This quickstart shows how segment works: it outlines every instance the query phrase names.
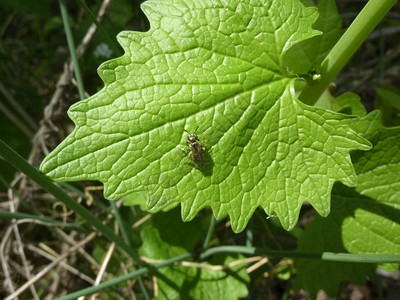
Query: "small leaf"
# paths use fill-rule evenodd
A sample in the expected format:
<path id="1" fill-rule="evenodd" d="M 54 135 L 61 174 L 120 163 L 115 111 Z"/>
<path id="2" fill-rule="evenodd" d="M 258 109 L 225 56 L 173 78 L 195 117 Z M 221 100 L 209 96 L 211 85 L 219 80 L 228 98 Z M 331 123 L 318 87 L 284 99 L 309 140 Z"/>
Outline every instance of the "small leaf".
<path id="1" fill-rule="evenodd" d="M 332 110 L 340 112 L 345 112 L 350 111 L 352 115 L 356 115 L 362 117 L 366 115 L 366 110 L 362 103 L 361 102 L 361 98 L 356 94 L 349 92 L 343 94 L 336 98 L 332 98 Z"/>
<path id="2" fill-rule="evenodd" d="M 147 33 L 123 32 L 117 37 L 125 52 L 125 56 L 104 63 L 98 71 L 106 85 L 95 95 L 70 107 L 69 115 L 76 125 L 75 129 L 42 163 L 41 170 L 53 179 L 59 181 L 98 180 L 104 183 L 104 194 L 109 200 L 117 199 L 133 192 L 142 192 L 146 195 L 148 210 L 155 212 L 177 203 L 181 203 L 183 221 L 191 220 L 203 207 L 210 206 L 218 219 L 230 215 L 233 231 L 243 230 L 256 208 L 261 205 L 268 214 L 276 214 L 286 230 L 295 226 L 302 203 L 308 200 L 323 217 L 330 212 L 330 191 L 335 180 L 354 187 L 357 179 L 348 153 L 354 149 L 367 150 L 371 145 L 349 127 L 351 117 L 304 105 L 295 98 L 293 83 L 297 77 L 289 73 L 282 62 L 286 51 L 295 44 L 318 34 L 311 26 L 318 16 L 314 7 L 305 8 L 298 0 L 279 1 L 275 0 L 231 1 L 167 1 L 150 0 L 141 5 L 150 20 L 151 28 Z M 193 133 L 198 126 L 196 133 L 205 147 L 203 165 L 197 165 L 180 149 L 186 145 L 188 135 L 185 130 Z"/>
<path id="3" fill-rule="evenodd" d="M 143 194 L 138 192 L 136 193 L 132 193 L 125 196 L 124 195 L 123 205 L 126 206 L 138 206 L 144 211 L 146 211 L 146 200 Z"/>
<path id="4" fill-rule="evenodd" d="M 315 106 L 332 110 L 338 112 L 350 115 L 355 115 L 361 117 L 366 116 L 366 110 L 361 102 L 361 98 L 356 94 L 349 92 L 342 94 L 338 98 L 333 97 L 327 89 L 323 94 L 318 100 Z M 357 131 L 355 132 L 360 132 L 361 135 L 363 131 Z M 359 123 L 358 119 L 355 123 Z"/>

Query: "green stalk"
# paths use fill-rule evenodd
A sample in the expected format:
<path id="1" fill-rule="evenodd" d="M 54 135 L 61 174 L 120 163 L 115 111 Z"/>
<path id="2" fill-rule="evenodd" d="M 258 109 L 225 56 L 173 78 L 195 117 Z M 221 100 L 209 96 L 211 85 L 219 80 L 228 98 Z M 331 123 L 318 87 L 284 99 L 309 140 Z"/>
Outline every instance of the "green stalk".
<path id="1" fill-rule="evenodd" d="M 88 210 L 81 205 L 53 183 L 42 173 L 37 170 L 32 166 L 17 153 L 9 147 L 0 138 L 0 155 L 7 161 L 20 171 L 25 174 L 37 183 L 44 189 L 61 201 L 70 209 L 80 216 L 97 229 L 108 239 L 116 243 L 117 246 L 122 249 L 132 257 L 134 261 L 139 262 L 138 256 L 131 246 L 118 236 L 109 228 L 106 226 Z M 145 299 L 150 299 L 145 288 L 141 277 L 139 280 Z M 122 222 L 121 218 L 118 219 Z"/>
<path id="2" fill-rule="evenodd" d="M 75 45 L 69 21 L 69 18 L 66 6 L 65 0 L 59 0 L 60 7 L 62 19 L 67 39 L 69 50 L 73 64 L 74 68 L 74 71 L 78 87 L 79 93 L 79 95 L 81 99 L 85 99 L 86 98 L 84 90 L 83 82 L 80 70 L 78 58 L 77 58 Z"/>
<path id="3" fill-rule="evenodd" d="M 119 48 L 117 43 L 112 39 L 110 37 L 107 33 L 104 28 L 98 21 L 96 17 L 90 9 L 83 0 L 77 0 L 77 1 L 81 7 L 85 9 L 86 13 L 88 14 L 91 19 L 93 23 L 95 23 L 100 32 L 104 35 L 103 36 L 109 45 L 113 48 L 114 52 L 118 55 L 122 55 L 123 53 L 121 50 L 121 48 Z"/>
<path id="4" fill-rule="evenodd" d="M 400 263 L 400 255 L 370 255 L 360 254 L 338 253 L 325 252 L 321 253 L 309 253 L 293 251 L 285 251 L 269 250 L 260 248 L 241 246 L 221 246 L 208 249 L 201 253 L 199 258 L 201 260 L 219 253 L 238 253 L 248 255 L 264 255 L 270 257 L 287 257 L 307 259 L 319 259 L 327 261 L 353 262 L 381 264 L 382 263 Z M 65 300 L 76 299 L 80 297 L 98 292 L 104 289 L 140 276 L 144 274 L 154 273 L 158 269 L 164 267 L 173 265 L 180 261 L 193 257 L 193 253 L 188 253 L 171 258 L 164 261 L 151 267 L 144 267 L 127 274 L 102 283 L 97 286 L 90 287 L 67 295 L 56 299 L 57 300 Z"/>
<path id="5" fill-rule="evenodd" d="M 384 298 L 383 294 L 382 285 L 381 276 L 377 273 L 376 272 L 375 277 L 376 290 L 378 297 L 379 300 L 383 300 Z"/>
<path id="6" fill-rule="evenodd" d="M 130 243 L 130 241 L 126 230 L 118 208 L 115 202 L 116 201 L 110 201 L 112 208 L 114 212 L 114 216 L 118 223 L 119 227 L 119 229 L 124 240 L 127 245 L 131 246 Z"/>
<path id="7" fill-rule="evenodd" d="M 139 269 L 127 274 L 113 279 L 102 283 L 96 286 L 94 286 L 84 289 L 78 291 L 55 299 L 58 300 L 70 300 L 77 299 L 80 297 L 98 292 L 104 289 L 126 281 L 140 276 L 146 274 L 151 273 L 155 271 L 160 268 L 171 265 L 175 264 L 177 262 L 190 258 L 191 254 L 188 253 L 180 256 L 174 257 L 163 262 L 150 267 L 146 267 Z"/>
<path id="8" fill-rule="evenodd" d="M 66 227 L 72 230 L 74 230 L 79 232 L 88 233 L 86 232 L 88 231 L 83 228 L 73 224 L 66 224 L 63 222 L 44 217 L 38 216 L 36 215 L 17 212 L 11 212 L 4 210 L 0 209 L 0 218 L 7 219 L 25 219 L 30 220 L 33 222 L 37 221 L 40 222 L 45 223 L 56 226 L 62 227 Z"/>
<path id="9" fill-rule="evenodd" d="M 117 221 L 123 238 L 126 244 L 130 247 L 132 247 L 130 241 L 130 240 L 125 227 L 118 208 L 115 202 L 116 201 L 111 201 L 111 205 L 113 209 L 114 213 L 114 216 Z M 139 285 L 144 297 L 146 300 L 150 300 L 151 298 L 148 293 L 145 285 L 141 276 L 139 276 L 138 279 Z M 137 265 L 141 266 L 141 262 L 139 257 L 137 256 L 135 251 L 135 255 L 134 260 L 139 264 Z"/>
<path id="10" fill-rule="evenodd" d="M 216 222 L 216 220 L 212 212 L 211 217 L 211 218 L 208 230 L 206 236 L 206 237 L 203 243 L 203 250 L 205 250 L 208 246 L 210 240 L 214 231 L 215 226 Z"/>
<path id="11" fill-rule="evenodd" d="M 400 255 L 379 255 L 373 254 L 369 255 L 365 254 L 336 253 L 327 252 L 319 253 L 315 253 L 291 251 L 273 250 L 253 247 L 241 246 L 218 246 L 204 251 L 199 257 L 203 259 L 218 253 L 239 253 L 247 255 L 263 255 L 271 257 L 286 257 L 306 259 L 319 259 L 327 261 L 353 262 L 360 263 L 372 263 L 376 264 L 389 263 L 400 263 Z"/>
<path id="12" fill-rule="evenodd" d="M 321 64 L 320 72 L 321 78 L 319 81 L 308 81 L 306 86 L 300 94 L 299 99 L 304 103 L 310 105 L 314 105 L 322 94 L 333 80 L 372 31 L 379 23 L 391 8 L 398 0 L 370 0 L 362 10 L 331 51 Z"/>
<path id="13" fill-rule="evenodd" d="M 114 242 L 122 249 L 132 257 L 134 258 L 137 256 L 133 250 L 118 236 L 109 228 L 105 225 L 88 210 L 82 206 L 47 178 L 44 174 L 40 172 L 31 165 L 23 158 L 0 139 L 0 155 L 17 169 L 33 180 L 44 189 L 61 201 L 70 209 L 74 210 L 75 213 L 79 215 L 104 235 L 105 237 Z"/>

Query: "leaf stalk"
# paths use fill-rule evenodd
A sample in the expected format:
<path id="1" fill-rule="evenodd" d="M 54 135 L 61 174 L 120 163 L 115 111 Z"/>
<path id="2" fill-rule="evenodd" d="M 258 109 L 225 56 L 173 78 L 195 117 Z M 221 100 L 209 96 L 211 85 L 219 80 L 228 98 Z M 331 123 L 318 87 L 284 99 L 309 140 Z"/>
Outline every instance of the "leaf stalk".
<path id="1" fill-rule="evenodd" d="M 322 78 L 318 81 L 309 80 L 299 96 L 299 100 L 308 105 L 314 105 L 329 85 L 343 68 L 352 56 L 372 31 L 379 23 L 391 8 L 396 4 L 397 0 L 369 0 L 360 13 L 336 44 L 321 64 L 319 72 Z"/>

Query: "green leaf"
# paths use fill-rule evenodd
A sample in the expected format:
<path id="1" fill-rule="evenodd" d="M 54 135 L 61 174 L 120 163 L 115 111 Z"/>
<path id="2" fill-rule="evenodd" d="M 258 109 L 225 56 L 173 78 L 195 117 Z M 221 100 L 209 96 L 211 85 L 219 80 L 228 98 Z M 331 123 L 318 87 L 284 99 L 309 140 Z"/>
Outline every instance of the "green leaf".
<path id="1" fill-rule="evenodd" d="M 332 212 L 327 218 L 316 216 L 312 223 L 306 228 L 304 234 L 299 241 L 298 251 L 319 252 L 347 252 L 357 254 L 400 254 L 400 210 L 384 202 L 363 196 L 351 189 L 339 184 L 334 187 L 332 194 Z M 315 295 L 319 289 L 323 289 L 331 296 L 335 295 L 341 282 L 345 280 L 364 285 L 365 276 L 373 276 L 377 265 L 318 261 L 296 259 L 295 264 L 297 271 L 298 287 L 309 289 L 311 295 Z M 398 264 L 384 265 L 388 270 L 393 271 L 397 270 Z"/>
<path id="2" fill-rule="evenodd" d="M 355 189 L 350 189 L 340 185 L 335 185 L 332 194 L 332 213 L 326 218 L 317 217 L 306 229 L 304 235 L 299 241 L 299 251 L 336 252 L 346 252 L 360 254 L 400 254 L 400 184 L 399 180 L 400 168 L 400 128 L 385 129 L 378 121 L 380 114 L 374 112 L 361 119 L 357 126 L 365 131 L 367 137 L 371 139 L 374 146 L 370 152 L 358 152 L 353 155 L 354 165 L 358 175 L 358 183 Z M 356 283 L 362 283 L 366 275 L 372 275 L 376 266 L 350 264 L 327 262 L 318 262 L 306 260 L 296 260 L 298 274 L 299 286 L 308 288 L 314 296 L 320 287 L 333 296 L 342 280 L 349 280 Z M 393 272 L 399 268 L 397 264 L 387 264 L 382 267 Z"/>
<path id="3" fill-rule="evenodd" d="M 293 46 L 285 55 L 285 62 L 290 70 L 298 74 L 305 74 L 310 71 L 311 68 L 317 68 L 322 61 L 338 40 L 342 34 L 342 22 L 337 10 L 335 0 L 320 0 L 317 5 L 319 13 L 319 17 L 313 26 L 313 28 L 322 32 L 323 34 L 312 38 L 306 41 L 301 42 Z"/>
<path id="4" fill-rule="evenodd" d="M 336 184 L 332 194 L 332 212 L 328 217 L 324 218 L 317 216 L 306 228 L 303 235 L 299 240 L 298 247 L 298 251 L 309 252 L 324 252 L 347 253 L 345 243 L 351 242 L 348 235 L 345 239 L 342 233 L 347 230 L 357 242 L 364 238 L 363 234 L 366 230 L 361 231 L 357 235 L 358 225 L 354 230 L 350 227 L 358 222 L 354 217 L 354 213 L 363 210 L 359 206 L 364 204 L 362 199 L 354 198 L 354 191 L 352 196 L 344 192 L 343 195 L 338 195 L 337 190 L 341 188 Z M 317 292 L 321 289 L 331 296 L 336 295 L 340 282 L 347 281 L 364 285 L 366 275 L 372 276 L 375 272 L 376 266 L 371 264 L 367 264 L 336 262 L 331 262 L 308 259 L 294 259 L 297 272 L 297 287 L 308 290 L 310 294 L 311 298 L 315 299 Z M 365 242 L 363 246 L 369 246 Z M 343 187 L 349 191 L 351 189 Z"/>
<path id="5" fill-rule="evenodd" d="M 123 205 L 126 206 L 134 206 L 136 205 L 140 207 L 140 209 L 144 210 L 145 212 L 146 208 L 146 200 L 143 194 L 144 193 L 137 192 L 135 192 L 124 196 Z"/>
<path id="6" fill-rule="evenodd" d="M 353 115 L 356 115 L 361 117 L 366 115 L 366 110 L 364 106 L 363 106 L 361 102 L 361 98 L 356 94 L 349 92 L 347 92 L 336 98 L 333 98 L 331 103 L 332 107 L 331 109 L 338 112 L 348 113 L 348 112 Z"/>
<path id="7" fill-rule="evenodd" d="M 248 293 L 246 285 L 249 283 L 250 279 L 245 270 L 246 265 L 240 265 L 224 270 L 214 270 L 210 268 L 214 265 L 207 263 L 203 263 L 202 266 L 192 267 L 177 265 L 166 267 L 159 270 L 157 276 L 158 291 L 159 295 L 158 299 L 207 299 L 211 300 L 215 299 L 228 300 L 246 297 Z M 200 230 L 201 226 L 196 220 L 186 224 L 179 222 L 179 215 L 175 209 L 167 213 L 159 213 L 152 218 L 153 224 L 143 229 L 141 233 L 143 244 L 139 250 L 140 255 L 155 260 L 163 260 L 193 251 L 200 238 L 205 232 Z M 220 265 L 227 265 L 235 260 L 242 259 L 242 256 L 235 257 L 229 256 L 214 259 L 214 263 Z"/>
<path id="8" fill-rule="evenodd" d="M 296 99 L 293 86 L 296 77 L 288 72 L 282 61 L 287 50 L 295 44 L 318 34 L 311 26 L 318 16 L 314 7 L 304 7 L 298 0 L 282 1 L 273 0 L 235 1 L 164 1 L 150 0 L 141 5 L 151 24 L 150 32 L 123 32 L 117 37 L 125 52 L 124 56 L 104 63 L 98 70 L 106 86 L 95 95 L 72 106 L 69 110 L 69 115 L 76 125 L 75 129 L 42 163 L 41 170 L 56 181 L 98 180 L 104 183 L 104 195 L 109 199 L 117 199 L 133 192 L 143 191 L 146 195 L 148 209 L 154 213 L 175 203 L 181 203 L 183 221 L 191 220 L 203 207 L 210 206 L 218 219 L 230 215 L 233 231 L 243 230 L 256 208 L 261 205 L 268 214 L 276 214 L 286 230 L 295 226 L 302 203 L 308 200 L 323 217 L 330 212 L 330 191 L 335 180 L 354 187 L 356 178 L 348 151 L 369 149 L 369 143 L 348 127 L 351 117 L 305 105 Z M 198 165 L 180 149 L 187 148 L 188 131 L 192 133 L 198 128 L 196 133 L 205 147 L 203 164 Z"/>
<path id="9" fill-rule="evenodd" d="M 357 119 L 351 124 L 351 128 L 357 132 L 358 132 L 365 138 L 369 140 L 376 136 L 376 135 L 380 133 L 384 128 L 381 122 L 381 112 L 378 110 L 374 110 L 367 115 L 358 119 Z M 356 156 L 360 156 L 361 152 L 360 153 L 356 153 Z"/>
<path id="10" fill-rule="evenodd" d="M 362 131 L 364 137 L 368 138 L 373 144 L 373 149 L 368 152 L 356 152 L 352 154 L 354 165 L 358 178 L 358 183 L 355 190 L 362 195 L 364 195 L 388 207 L 392 207 L 394 211 L 399 211 L 400 207 L 400 183 L 399 179 L 400 169 L 400 127 L 394 127 L 388 128 L 384 127 L 380 121 L 381 115 L 379 111 L 374 111 L 365 117 L 360 119 L 360 122 L 353 124 L 352 128 L 357 131 Z M 390 229 L 390 233 L 399 234 L 400 233 Z M 387 249 L 397 249 L 391 247 Z"/>
<path id="11" fill-rule="evenodd" d="M 397 89 L 393 87 L 388 86 L 386 87 L 380 88 L 376 87 L 375 89 L 378 95 L 381 99 L 382 101 L 386 102 L 392 107 L 400 111 L 400 93 Z"/>
<path id="12" fill-rule="evenodd" d="M 392 207 L 396 209 L 400 209 L 400 182 L 399 178 L 400 170 L 400 127 L 390 128 L 381 127 L 381 130 L 373 132 L 374 136 L 370 139 L 373 144 L 373 149 L 368 152 L 358 152 L 353 155 L 355 168 L 358 175 L 358 184 L 355 190 L 363 195 L 367 196 L 379 202 Z"/>
<path id="13" fill-rule="evenodd" d="M 366 115 L 366 111 L 365 107 L 361 104 L 361 98 L 356 94 L 349 92 L 343 94 L 336 98 L 332 96 L 328 90 L 323 93 L 323 94 L 319 99 L 315 105 L 318 107 L 329 109 L 334 111 L 351 115 L 356 115 L 362 117 Z M 361 133 L 364 131 L 356 131 Z"/>
<path id="14" fill-rule="evenodd" d="M 376 106 L 381 110 L 382 114 L 382 121 L 385 126 L 400 126 L 400 91 L 392 86 L 386 86 L 381 88 L 375 88 L 378 98 L 376 102 Z"/>

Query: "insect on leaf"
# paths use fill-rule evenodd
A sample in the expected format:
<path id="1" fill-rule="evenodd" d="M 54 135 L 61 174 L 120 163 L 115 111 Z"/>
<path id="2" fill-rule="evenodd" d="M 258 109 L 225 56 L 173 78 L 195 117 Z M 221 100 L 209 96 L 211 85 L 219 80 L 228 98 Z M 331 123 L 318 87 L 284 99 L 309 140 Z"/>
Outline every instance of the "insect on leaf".
<path id="1" fill-rule="evenodd" d="M 307 106 L 296 99 L 293 84 L 297 77 L 289 72 L 282 62 L 286 51 L 297 43 L 320 33 L 311 28 L 318 15 L 315 7 L 304 7 L 299 0 L 280 1 L 276 0 L 223 1 L 211 0 L 179 0 L 165 1 L 150 0 L 141 5 L 152 27 L 148 32 L 121 32 L 117 39 L 125 51 L 124 55 L 101 65 L 98 71 L 106 86 L 96 94 L 71 106 L 68 114 L 77 126 L 74 130 L 42 163 L 41 170 L 56 181 L 97 180 L 104 184 L 104 194 L 111 201 L 133 192 L 142 191 L 146 196 L 148 209 L 154 212 L 176 203 L 181 203 L 183 221 L 193 219 L 202 208 L 210 206 L 218 219 L 230 215 L 233 230 L 237 232 L 243 230 L 256 208 L 260 206 L 269 214 L 277 214 L 284 228 L 291 229 L 296 223 L 303 201 L 311 203 L 321 215 L 326 216 L 330 208 L 330 191 L 335 180 L 350 186 L 355 185 L 356 177 L 348 152 L 355 149 L 369 149 L 370 144 L 347 125 L 350 117 L 326 110 Z M 187 163 L 188 157 L 181 149 L 186 145 L 188 135 L 185 131 L 193 132 L 198 127 L 197 135 L 206 148 L 202 153 L 205 162 L 200 168 Z"/>

